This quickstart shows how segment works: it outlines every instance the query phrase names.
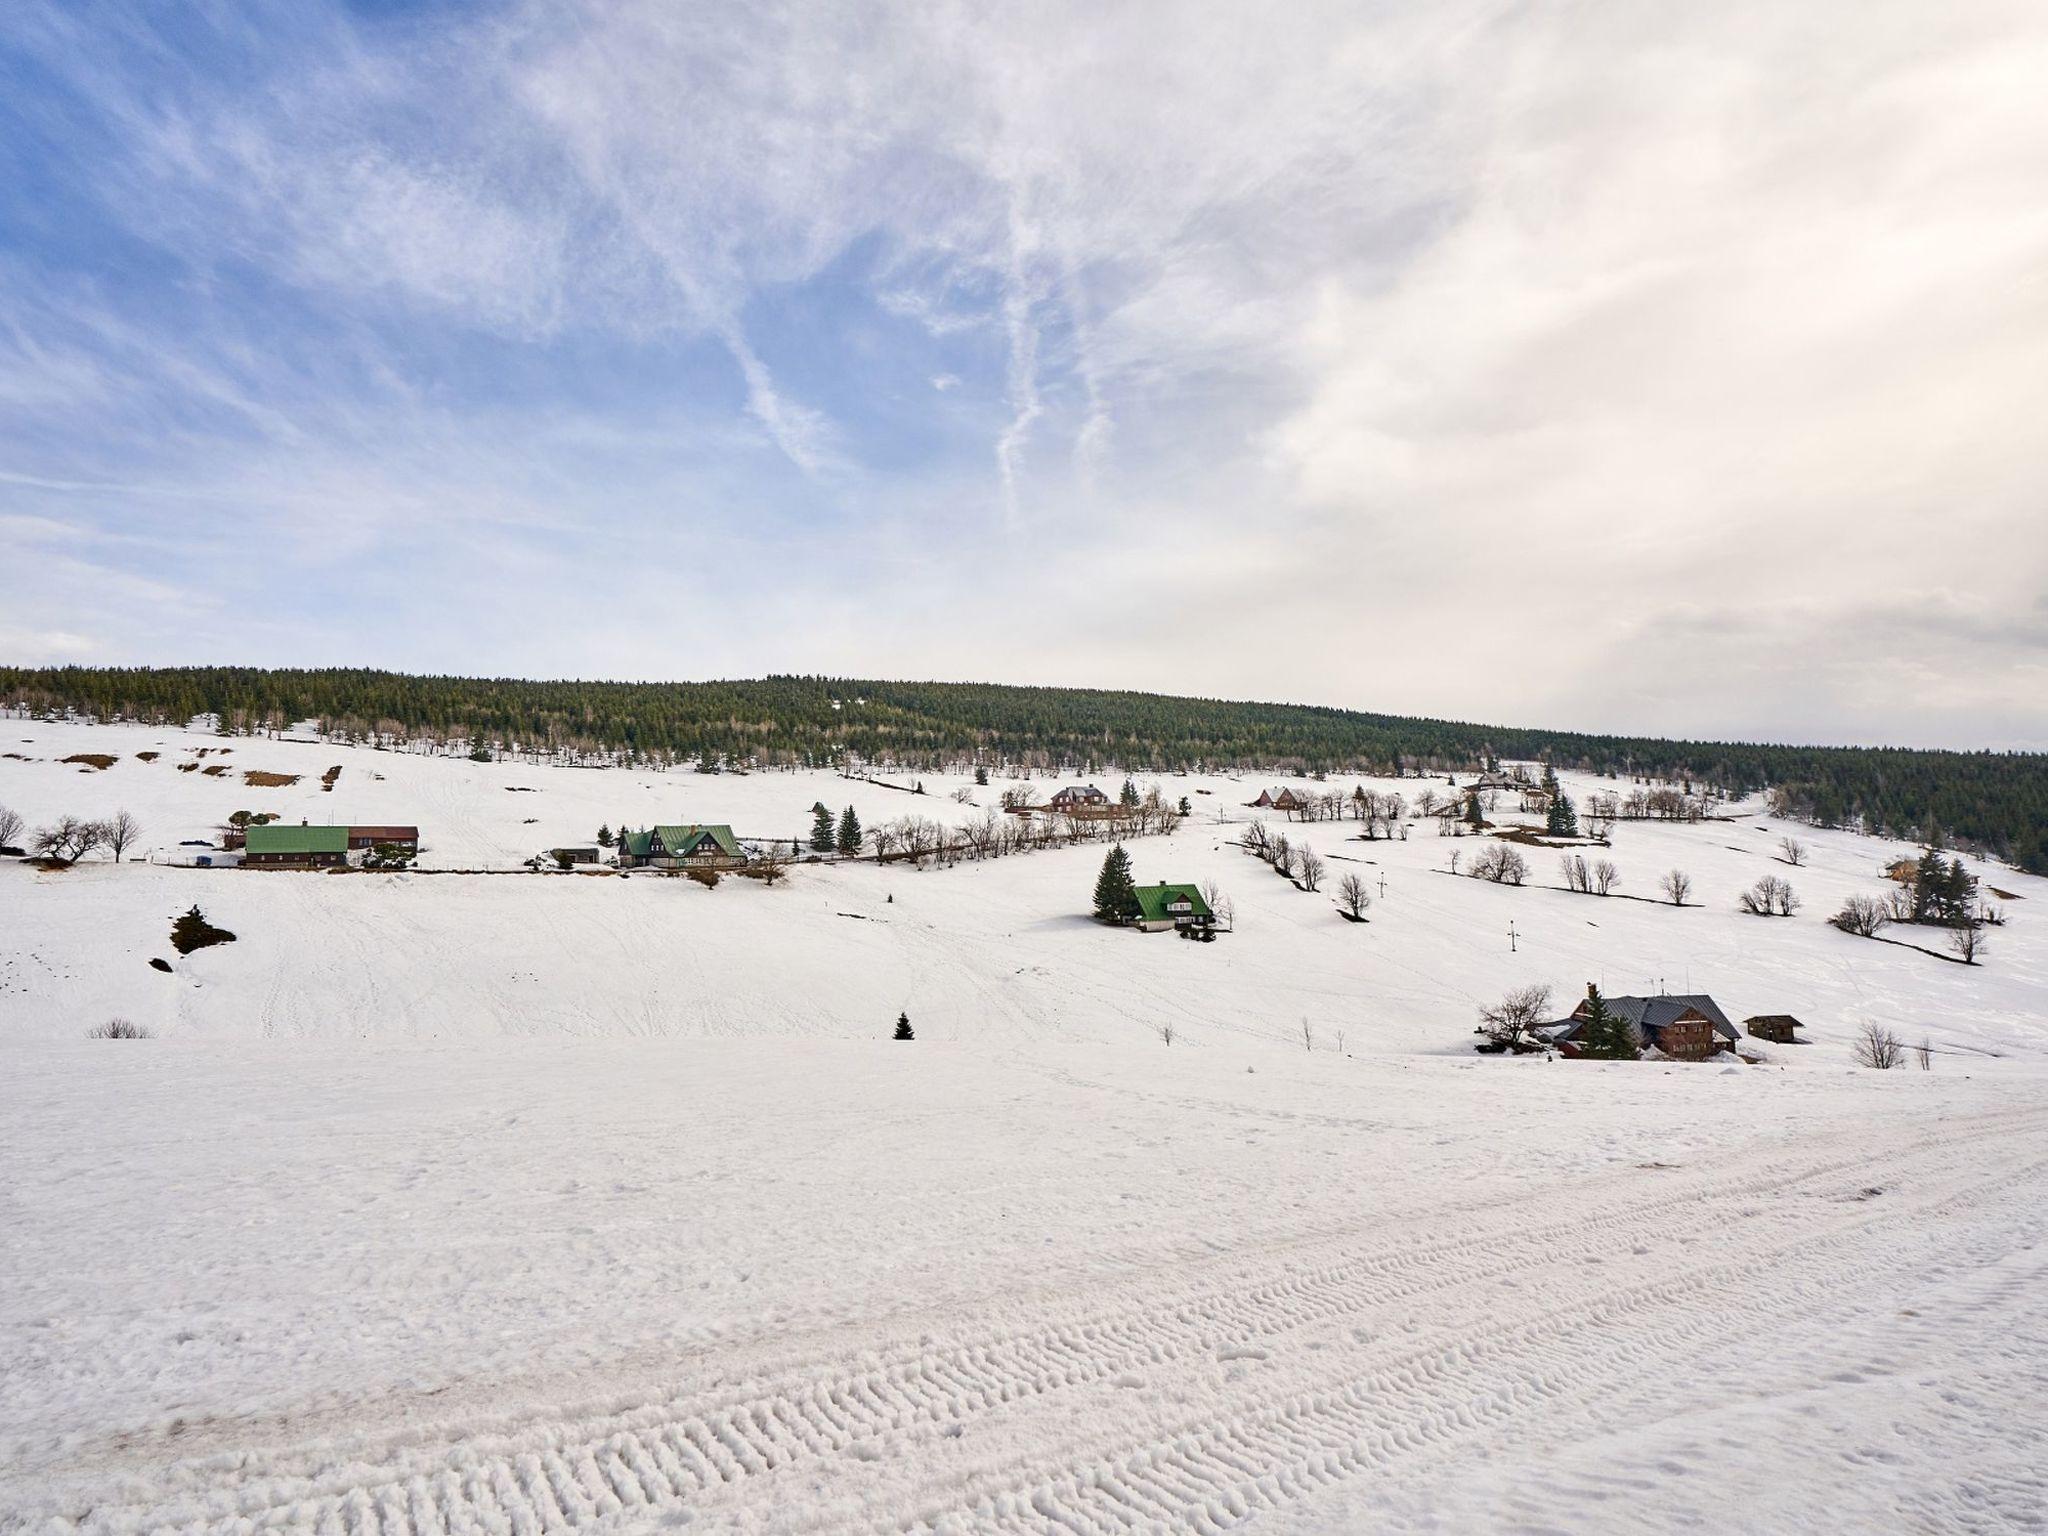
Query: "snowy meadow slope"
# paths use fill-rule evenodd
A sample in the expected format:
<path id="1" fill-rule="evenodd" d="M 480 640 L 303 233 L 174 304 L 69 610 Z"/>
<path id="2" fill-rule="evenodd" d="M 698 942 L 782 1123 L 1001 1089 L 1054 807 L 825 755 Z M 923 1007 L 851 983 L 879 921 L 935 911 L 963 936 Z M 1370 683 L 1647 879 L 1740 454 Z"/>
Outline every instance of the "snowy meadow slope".
<path id="1" fill-rule="evenodd" d="M 1503 889 L 1444 872 L 1454 839 L 1357 842 L 1354 822 L 1289 828 L 1332 861 L 1323 893 L 1301 892 L 1235 848 L 1257 780 L 1166 778 L 1195 812 L 1175 834 L 1130 844 L 1139 878 L 1220 882 L 1238 928 L 1209 946 L 1101 928 L 1085 919 L 1100 844 L 940 868 L 799 864 L 781 884 L 511 873 L 539 847 L 588 842 L 600 822 L 729 821 L 743 836 L 799 836 L 817 799 L 863 818 L 969 815 L 936 776 L 922 798 L 824 773 L 711 776 L 500 764 L 186 732 L 3 721 L 0 800 L 31 820 L 131 810 L 157 854 L 243 808 L 314 820 L 420 824 L 421 872 L 327 876 L 89 862 L 57 875 L 0 863 L 0 1213 L 0 1529 L 348 1532 L 743 1530 L 1645 1530 L 1723 1518 L 1734 1476 L 1749 1529 L 2024 1529 L 2048 1512 L 2030 1444 L 2047 1431 L 2048 881 L 1972 866 L 2013 899 L 1979 967 L 1838 934 L 1823 919 L 1904 847 L 1767 819 L 1619 826 L 1611 854 L 1635 895 L 1676 865 L 1694 876 L 1696 909 L 1559 892 L 1554 853 L 1527 848 L 1534 885 Z M 1711 991 L 1730 1014 L 1798 1013 L 1815 1041 L 1745 1067 L 1478 1059 L 1473 1010 L 1515 984 L 1642 989 Z M 1932 1072 L 1856 1069 L 1850 1035 L 1868 1018 L 1936 1046 Z M 1790 877 L 1807 904 L 1793 920 L 1742 916 L 1735 895 L 1766 872 Z M 177 958 L 168 919 L 195 901 L 238 942 Z M 1372 883 L 1369 925 L 1343 922 L 1329 890 L 1348 871 Z M 83 1039 L 115 1014 L 150 1027 L 148 1042 Z M 1787 830 L 1812 850 L 1799 870 L 1772 860 Z M 291 787 L 251 788 L 248 770 L 301 775 Z M 886 1040 L 900 1009 L 919 1038 Z"/>

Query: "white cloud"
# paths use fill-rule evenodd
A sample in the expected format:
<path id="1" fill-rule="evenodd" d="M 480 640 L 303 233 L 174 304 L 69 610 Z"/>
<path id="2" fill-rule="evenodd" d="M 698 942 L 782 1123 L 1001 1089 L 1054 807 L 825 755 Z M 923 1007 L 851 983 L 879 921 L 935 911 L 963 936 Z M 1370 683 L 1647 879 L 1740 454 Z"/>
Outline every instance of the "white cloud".
<path id="1" fill-rule="evenodd" d="M 532 3 L 386 50 L 337 20 L 250 81 L 153 93 L 93 53 L 67 67 L 136 153 L 102 172 L 141 230 L 213 281 L 235 261 L 268 269 L 363 350 L 338 363 L 155 329 L 91 293 L 38 293 L 0 310 L 0 463 L 34 516 L 72 517 L 42 481 L 167 486 L 220 499 L 236 539 L 345 560 L 502 537 L 588 574 L 617 536 L 653 554 L 732 534 L 739 563 L 778 571 L 775 634 L 758 634 L 759 594 L 648 617 L 636 640 L 564 636 L 593 671 L 667 654 L 683 672 L 783 665 L 1130 683 L 1521 721 L 1714 733 L 2048 742 L 2038 594 L 2048 589 L 2048 439 L 2036 422 L 2047 350 L 2048 16 L 2023 3 L 1570 7 L 1457 0 L 1432 8 L 740 5 Z M 868 304 L 991 366 L 921 372 L 937 395 L 995 400 L 979 471 L 910 462 L 830 415 L 853 355 L 828 328 L 795 360 L 761 335 L 763 298 L 832 282 L 862 250 Z M 714 345 L 732 369 L 737 416 L 620 407 L 607 424 L 574 400 L 468 400 L 370 324 L 395 307 L 432 338 L 458 326 L 552 359 L 563 340 L 683 361 Z M 422 665 L 482 664 L 526 636 L 483 616 Z M 5 429 L 66 414 L 133 427 L 98 449 Z M 214 407 L 203 430 L 163 404 L 170 394 Z M 869 611 L 891 614 L 888 632 L 846 607 L 852 568 Z M 779 542 L 801 527 L 812 559 L 791 567 Z M 1133 608 L 1176 615 L 1164 631 L 1129 624 Z"/>

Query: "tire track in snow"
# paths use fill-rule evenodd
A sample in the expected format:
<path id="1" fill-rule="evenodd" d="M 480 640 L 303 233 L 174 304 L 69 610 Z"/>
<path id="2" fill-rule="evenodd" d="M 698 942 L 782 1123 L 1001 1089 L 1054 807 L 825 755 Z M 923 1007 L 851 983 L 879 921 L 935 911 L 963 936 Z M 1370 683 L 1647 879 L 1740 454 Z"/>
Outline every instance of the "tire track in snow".
<path id="1" fill-rule="evenodd" d="M 1902 1207 L 1859 1204 L 1845 1185 L 1819 1221 L 1799 1187 L 1950 1176 L 1936 1204 L 2029 1187 L 2014 1171 L 2042 1151 L 2042 1113 L 2026 1110 L 1932 1133 L 1869 1157 L 1771 1145 L 1749 1153 L 1755 1169 L 1667 1180 L 1647 1199 L 1592 1180 L 1554 1196 L 1568 1214 L 1532 1220 L 1517 1206 L 1446 1215 L 1461 1228 L 1439 1239 L 1392 1233 L 1319 1240 L 1250 1261 L 1233 1254 L 1195 1284 L 1151 1277 L 1049 1308 L 1041 1325 L 944 1345 L 928 1342 L 752 1381 L 741 1389 L 514 1427 L 458 1424 L 385 1442 L 233 1454 L 177 1465 L 153 1489 L 130 1473 L 105 1497 L 51 1512 L 57 1528 L 108 1536 L 160 1531 L 233 1536 L 275 1531 L 328 1536 L 514 1536 L 653 1523 L 657 1516 L 754 1514 L 830 1477 L 861 1497 L 827 1506 L 814 1527 L 910 1530 L 1216 1528 L 1365 1468 L 1419 1460 L 1486 1425 L 1627 1385 L 1664 1354 L 1698 1346 L 1711 1320 L 1681 1304 L 1702 1288 L 1797 1275 L 1800 1296 L 1840 1281 L 1839 1253 Z M 1617 1317 L 1658 1316 L 1659 1349 L 1626 1334 L 1619 1349 L 1587 1350 L 1584 1300 L 1530 1310 L 1521 1295 L 1602 1265 L 1596 1296 Z M 1152 1411 L 1135 1435 L 1101 1410 L 1134 1383 L 1207 1406 L 1190 1418 Z M 1850 1252 L 1859 1274 L 1891 1260 Z"/>

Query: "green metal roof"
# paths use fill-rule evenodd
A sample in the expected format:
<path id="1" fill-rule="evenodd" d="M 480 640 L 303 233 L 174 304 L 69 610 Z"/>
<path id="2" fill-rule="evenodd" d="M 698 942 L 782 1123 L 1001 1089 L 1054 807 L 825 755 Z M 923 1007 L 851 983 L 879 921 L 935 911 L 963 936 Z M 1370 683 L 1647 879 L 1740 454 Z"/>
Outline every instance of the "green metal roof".
<path id="1" fill-rule="evenodd" d="M 1184 898 L 1190 903 L 1191 911 L 1185 915 L 1199 917 L 1213 917 L 1213 912 L 1195 885 L 1188 884 L 1137 885 L 1136 896 L 1142 921 L 1154 922 L 1171 920 L 1177 915 L 1167 910 L 1169 903 Z"/>
<path id="2" fill-rule="evenodd" d="M 708 838 L 727 857 L 740 858 L 741 851 L 729 825 L 670 824 L 654 828 L 669 856 L 685 856 L 698 850 L 700 844 Z M 621 846 L 630 858 L 644 858 L 649 856 L 653 839 L 651 832 L 642 831 L 622 835 Z"/>
<path id="3" fill-rule="evenodd" d="M 740 850 L 729 825 L 722 824 L 710 825 L 662 825 L 657 828 L 663 844 L 671 853 L 679 856 L 698 851 L 698 845 L 707 838 L 716 844 L 721 853 L 729 857 L 740 857 Z"/>
<path id="4" fill-rule="evenodd" d="M 350 829 L 345 826 L 272 825 L 247 827 L 245 850 L 247 854 L 290 854 L 347 853 Z"/>

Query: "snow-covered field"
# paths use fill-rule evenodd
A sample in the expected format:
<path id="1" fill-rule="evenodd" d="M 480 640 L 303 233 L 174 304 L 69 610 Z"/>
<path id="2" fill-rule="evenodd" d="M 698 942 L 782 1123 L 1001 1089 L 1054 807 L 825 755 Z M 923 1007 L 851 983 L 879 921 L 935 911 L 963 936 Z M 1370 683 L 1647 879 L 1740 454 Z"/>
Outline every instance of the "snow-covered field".
<path id="1" fill-rule="evenodd" d="M 1086 922 L 1099 844 L 944 869 L 804 864 L 782 884 L 486 873 L 625 821 L 730 821 L 743 836 L 802 835 L 816 799 L 863 817 L 968 815 L 936 776 L 921 798 L 824 774 L 720 776 L 488 764 L 314 744 L 0 719 L 0 800 L 32 821 L 129 809 L 158 853 L 242 808 L 319 821 L 419 823 L 422 873 L 330 876 L 88 863 L 60 875 L 0 866 L 0 1527 L 378 1533 L 694 1530 L 2010 1530 L 2048 1521 L 2037 1446 L 2048 1437 L 2048 881 L 1975 865 L 2014 899 L 1977 968 L 1837 934 L 1822 919 L 1904 847 L 1765 819 L 1619 827 L 1611 855 L 1638 896 L 1674 865 L 1694 875 L 1698 909 L 1485 885 L 1441 872 L 1461 840 L 1356 841 L 1354 823 L 1288 828 L 1332 861 L 1324 894 L 1301 893 L 1231 847 L 1260 781 L 1168 777 L 1196 813 L 1174 836 L 1131 844 L 1140 879 L 1218 880 L 1235 902 L 1237 931 L 1206 947 Z M 1815 1039 L 1749 1068 L 1481 1059 L 1469 1052 L 1475 1006 L 1525 981 L 1552 984 L 1562 1011 L 1590 979 L 1610 991 L 1711 991 L 1730 1015 L 1795 1012 Z M 1856 1069 L 1850 1037 L 1869 1018 L 1936 1046 L 1932 1072 Z M 1765 872 L 1790 877 L 1807 904 L 1791 921 L 1739 916 L 1735 894 Z M 168 919 L 196 901 L 239 941 L 178 959 Z M 1372 882 L 1370 925 L 1344 923 L 1328 891 L 1348 871 Z M 86 1029 L 118 1014 L 157 1038 L 86 1042 Z M 1812 849 L 1804 869 L 1771 861 L 1787 829 Z M 303 775 L 291 788 L 248 788 L 247 769 Z M 1555 854 L 1528 848 L 1535 882 L 1556 884 Z M 919 1038 L 887 1040 L 900 1009 Z"/>

